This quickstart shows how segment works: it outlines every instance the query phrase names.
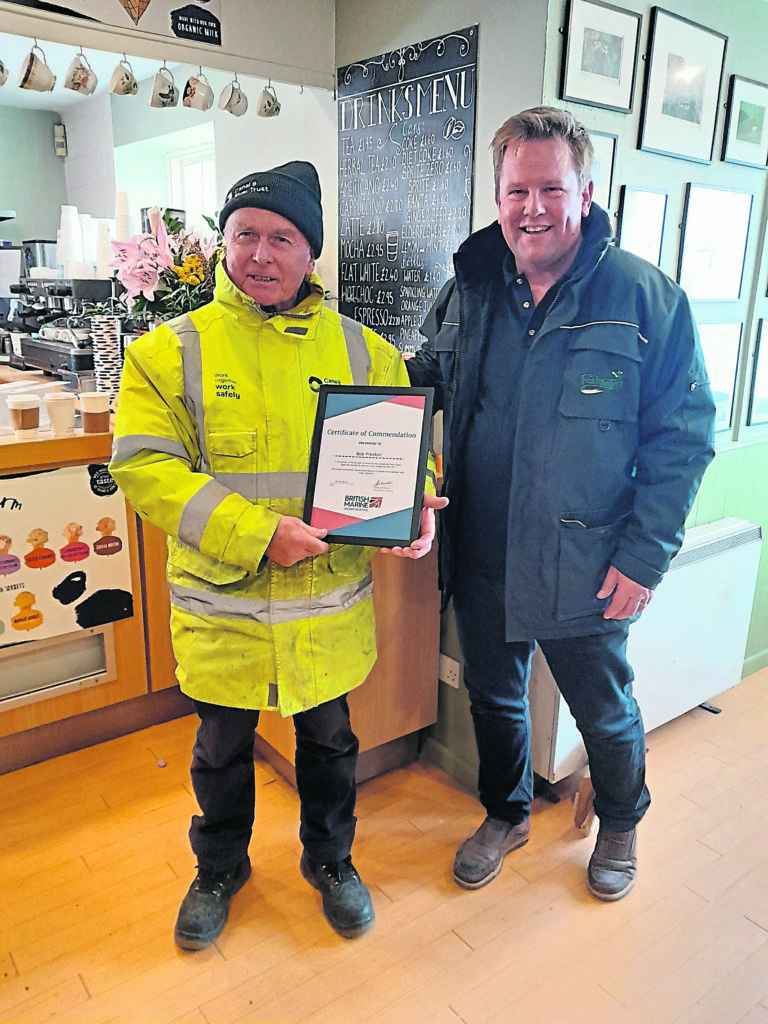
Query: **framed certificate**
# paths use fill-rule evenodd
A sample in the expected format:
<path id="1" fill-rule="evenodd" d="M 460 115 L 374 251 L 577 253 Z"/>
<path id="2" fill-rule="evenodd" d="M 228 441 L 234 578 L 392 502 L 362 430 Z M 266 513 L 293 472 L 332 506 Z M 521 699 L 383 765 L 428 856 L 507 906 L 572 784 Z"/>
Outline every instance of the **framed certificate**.
<path id="1" fill-rule="evenodd" d="M 314 527 L 328 529 L 326 541 L 384 547 L 407 546 L 419 537 L 431 421 L 433 389 L 425 388 L 321 385 L 313 437 L 303 520 Z"/>

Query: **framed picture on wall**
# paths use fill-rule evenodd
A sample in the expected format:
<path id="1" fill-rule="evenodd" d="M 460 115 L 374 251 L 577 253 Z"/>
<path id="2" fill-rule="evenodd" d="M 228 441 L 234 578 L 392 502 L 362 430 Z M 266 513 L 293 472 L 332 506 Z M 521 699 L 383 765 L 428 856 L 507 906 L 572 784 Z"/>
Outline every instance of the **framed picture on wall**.
<path id="1" fill-rule="evenodd" d="M 666 192 L 624 185 L 621 188 L 616 245 L 658 266 L 660 265 L 666 209 L 668 196 Z"/>
<path id="2" fill-rule="evenodd" d="M 642 16 L 597 0 L 569 0 L 565 29 L 565 44 L 561 80 L 561 99 L 629 113 L 632 107 Z"/>
<path id="3" fill-rule="evenodd" d="M 594 151 L 592 174 L 594 185 L 593 200 L 606 210 L 610 210 L 611 194 L 617 143 L 617 136 L 609 133 L 590 131 L 590 137 L 593 143 Z"/>
<path id="4" fill-rule="evenodd" d="M 722 150 L 722 161 L 764 167 L 768 164 L 768 85 L 734 75 L 730 77 L 726 114 L 726 122 Z"/>
<path id="5" fill-rule="evenodd" d="M 705 163 L 711 162 L 727 40 L 727 36 L 682 18 L 658 7 L 653 7 L 648 58 L 639 137 L 639 149 Z"/>
<path id="6" fill-rule="evenodd" d="M 686 189 L 677 279 L 692 301 L 735 301 L 740 295 L 753 197 L 752 193 L 704 186 L 687 183 Z"/>
<path id="7" fill-rule="evenodd" d="M 701 345 L 716 407 L 715 431 L 727 430 L 732 425 L 736 378 L 741 346 L 742 322 L 720 323 L 705 323 L 697 322 Z"/>
<path id="8" fill-rule="evenodd" d="M 761 319 L 758 324 L 757 337 L 755 348 L 747 421 L 748 425 L 768 424 L 768 321 Z"/>

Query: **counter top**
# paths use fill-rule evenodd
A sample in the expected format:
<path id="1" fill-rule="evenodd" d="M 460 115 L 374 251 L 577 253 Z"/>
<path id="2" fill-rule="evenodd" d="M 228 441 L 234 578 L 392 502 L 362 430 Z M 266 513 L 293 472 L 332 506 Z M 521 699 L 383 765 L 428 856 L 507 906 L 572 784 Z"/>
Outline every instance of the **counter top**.
<path id="1" fill-rule="evenodd" d="M 85 433 L 80 429 L 76 429 L 74 435 L 69 437 L 55 437 L 48 431 L 41 431 L 35 439 L 27 441 L 17 441 L 14 434 L 0 436 L 0 473 L 15 473 L 42 470 L 69 463 L 108 463 L 111 456 L 112 433 Z"/>

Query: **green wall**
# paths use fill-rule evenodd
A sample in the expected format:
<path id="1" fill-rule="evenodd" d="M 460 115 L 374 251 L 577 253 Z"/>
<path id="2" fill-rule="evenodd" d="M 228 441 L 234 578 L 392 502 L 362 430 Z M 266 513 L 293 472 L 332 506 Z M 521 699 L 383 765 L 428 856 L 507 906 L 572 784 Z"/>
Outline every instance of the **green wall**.
<path id="1" fill-rule="evenodd" d="M 706 473 L 698 496 L 688 521 L 689 526 L 700 525 L 726 517 L 733 516 L 760 523 L 763 531 L 763 542 L 755 597 L 745 657 L 744 676 L 768 666 L 768 442 L 733 447 L 720 451 Z"/>

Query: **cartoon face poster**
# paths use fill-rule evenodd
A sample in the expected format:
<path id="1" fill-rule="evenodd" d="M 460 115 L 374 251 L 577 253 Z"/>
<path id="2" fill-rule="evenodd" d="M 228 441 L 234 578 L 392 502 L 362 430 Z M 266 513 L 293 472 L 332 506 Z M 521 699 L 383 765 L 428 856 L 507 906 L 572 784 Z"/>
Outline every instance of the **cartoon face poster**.
<path id="1" fill-rule="evenodd" d="M 129 617 L 133 614 L 132 592 L 125 502 L 105 464 L 94 464 L 11 477 L 0 477 L 0 646 L 60 635 Z"/>

